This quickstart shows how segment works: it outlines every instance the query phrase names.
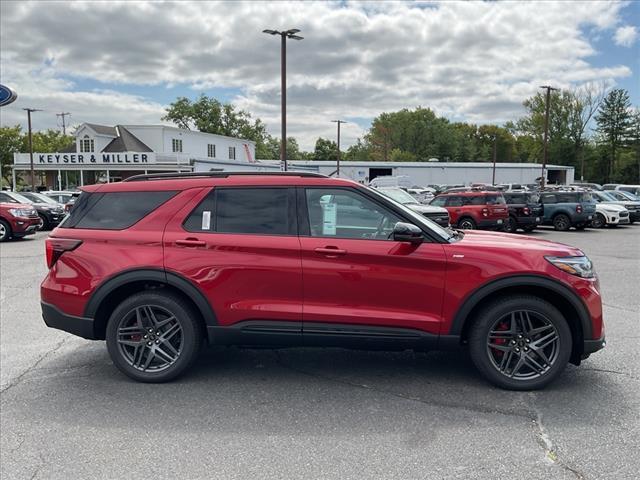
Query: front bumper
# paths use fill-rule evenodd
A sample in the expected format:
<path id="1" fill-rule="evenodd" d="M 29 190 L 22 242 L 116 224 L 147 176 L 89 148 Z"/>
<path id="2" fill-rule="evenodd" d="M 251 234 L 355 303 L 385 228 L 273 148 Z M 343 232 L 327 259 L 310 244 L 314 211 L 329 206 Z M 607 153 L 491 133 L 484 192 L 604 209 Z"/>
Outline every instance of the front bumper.
<path id="1" fill-rule="evenodd" d="M 92 318 L 78 317 L 66 314 L 53 305 L 43 302 L 41 302 L 43 320 L 48 327 L 58 329 L 88 339 L 96 339 L 94 328 L 94 321 Z"/>
<path id="2" fill-rule="evenodd" d="M 34 234 L 42 227 L 43 223 L 40 217 L 16 217 L 12 222 L 11 226 L 12 228 L 12 235 L 15 237 L 21 237 Z"/>
<path id="3" fill-rule="evenodd" d="M 587 357 L 591 354 L 596 352 L 604 348 L 606 344 L 605 336 L 603 335 L 600 339 L 592 340 L 584 340 L 583 353 L 583 358 Z"/>

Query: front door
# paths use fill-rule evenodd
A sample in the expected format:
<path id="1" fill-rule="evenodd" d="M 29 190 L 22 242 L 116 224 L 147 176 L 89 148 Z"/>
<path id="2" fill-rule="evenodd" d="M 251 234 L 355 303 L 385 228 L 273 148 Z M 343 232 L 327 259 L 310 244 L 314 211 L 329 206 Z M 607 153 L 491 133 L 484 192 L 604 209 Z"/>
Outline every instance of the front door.
<path id="1" fill-rule="evenodd" d="M 303 331 L 306 335 L 311 325 L 326 324 L 416 329 L 438 335 L 440 325 L 445 275 L 445 258 L 442 244 L 426 241 L 418 246 L 395 241 L 390 238 L 393 227 L 397 221 L 407 221 L 377 201 L 354 188 L 314 188 L 301 189 L 298 205 L 304 214 L 300 216 L 301 246 L 304 292 Z"/>

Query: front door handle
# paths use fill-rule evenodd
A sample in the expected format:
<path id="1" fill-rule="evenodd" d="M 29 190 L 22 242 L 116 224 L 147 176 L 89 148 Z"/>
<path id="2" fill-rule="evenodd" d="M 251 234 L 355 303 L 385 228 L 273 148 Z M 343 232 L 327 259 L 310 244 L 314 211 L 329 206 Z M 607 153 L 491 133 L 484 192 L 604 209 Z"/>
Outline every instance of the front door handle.
<path id="1" fill-rule="evenodd" d="M 319 254 L 324 255 L 330 258 L 334 258 L 340 256 L 345 255 L 348 251 L 331 246 L 326 247 L 319 247 L 314 249 L 315 252 Z"/>
<path id="2" fill-rule="evenodd" d="M 206 246 L 206 242 L 204 241 L 193 238 L 188 238 L 186 239 L 180 240 L 176 240 L 175 243 L 177 246 L 190 247 L 202 247 Z"/>

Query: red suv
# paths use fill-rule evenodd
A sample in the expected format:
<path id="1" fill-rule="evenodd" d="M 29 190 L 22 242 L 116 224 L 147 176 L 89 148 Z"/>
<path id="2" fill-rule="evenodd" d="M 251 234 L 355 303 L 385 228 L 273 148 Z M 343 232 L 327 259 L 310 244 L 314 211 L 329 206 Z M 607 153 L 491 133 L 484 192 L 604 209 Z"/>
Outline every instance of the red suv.
<path id="1" fill-rule="evenodd" d="M 35 234 L 38 229 L 42 226 L 42 221 L 33 206 L 29 204 L 23 204 L 11 199 L 4 201 L 0 197 L 0 243 L 11 238 L 21 238 L 27 235 Z"/>
<path id="2" fill-rule="evenodd" d="M 446 192 L 436 197 L 431 201 L 431 205 L 444 207 L 448 210 L 451 224 L 461 229 L 481 229 L 502 230 L 509 217 L 508 210 L 503 194 L 498 192 L 470 190 L 464 191 Z"/>
<path id="3" fill-rule="evenodd" d="M 605 345 L 599 284 L 590 260 L 578 248 L 504 233 L 448 230 L 376 191 L 350 181 L 306 173 L 257 174 L 205 173 L 137 176 L 123 182 L 85 187 L 69 216 L 45 242 L 49 271 L 40 288 L 45 324 L 90 339 L 105 339 L 113 362 L 125 374 L 139 381 L 158 382 L 174 379 L 194 361 L 203 343 L 254 346 L 331 346 L 373 349 L 442 349 L 467 347 L 481 374 L 500 387 L 519 390 L 540 388 L 558 376 L 569 361 L 576 364 Z"/>

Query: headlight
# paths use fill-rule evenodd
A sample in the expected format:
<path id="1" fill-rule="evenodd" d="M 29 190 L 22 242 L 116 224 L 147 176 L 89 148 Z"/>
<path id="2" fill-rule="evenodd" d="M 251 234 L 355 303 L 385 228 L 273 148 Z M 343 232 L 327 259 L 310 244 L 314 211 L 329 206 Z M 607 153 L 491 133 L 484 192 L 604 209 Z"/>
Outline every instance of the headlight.
<path id="1" fill-rule="evenodd" d="M 592 262 L 585 256 L 575 256 L 563 257 L 545 256 L 545 259 L 561 270 L 566 271 L 564 272 L 584 278 L 591 278 L 595 277 L 595 271 Z"/>
<path id="2" fill-rule="evenodd" d="M 27 217 L 31 216 L 35 214 L 35 210 L 21 209 L 9 209 L 9 213 L 14 216 L 17 217 Z"/>

